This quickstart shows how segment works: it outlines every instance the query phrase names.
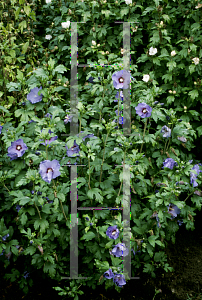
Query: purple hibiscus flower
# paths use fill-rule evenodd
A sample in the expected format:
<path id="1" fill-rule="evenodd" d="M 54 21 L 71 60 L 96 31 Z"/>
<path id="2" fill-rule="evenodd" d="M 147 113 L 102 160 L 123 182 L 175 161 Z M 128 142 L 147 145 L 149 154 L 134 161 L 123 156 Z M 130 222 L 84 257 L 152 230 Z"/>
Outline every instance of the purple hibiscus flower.
<path id="1" fill-rule="evenodd" d="M 70 157 L 74 157 L 73 154 L 76 154 L 76 156 L 81 156 L 79 154 L 80 148 L 79 150 L 79 146 L 76 142 L 76 140 L 74 140 L 74 146 L 69 149 L 68 148 L 66 144 L 65 146 L 67 150 L 67 156 Z"/>
<path id="2" fill-rule="evenodd" d="M 24 151 L 28 149 L 26 145 L 23 141 L 22 139 L 19 139 L 13 142 L 11 142 L 11 146 L 9 147 L 8 148 L 8 154 L 7 154 L 11 159 L 11 161 L 18 158 L 18 157 L 22 157 L 22 155 L 26 152 Z"/>
<path id="3" fill-rule="evenodd" d="M 194 187 L 198 186 L 198 184 L 195 180 L 197 179 L 197 175 L 198 174 L 199 175 L 200 172 L 202 172 L 199 168 L 199 165 L 202 165 L 200 164 L 195 164 L 193 168 L 191 169 L 197 172 L 195 173 L 197 173 L 197 174 L 194 174 L 193 172 L 190 172 L 190 183 L 193 184 L 193 188 Z"/>
<path id="4" fill-rule="evenodd" d="M 43 96 L 42 92 L 39 96 L 38 93 L 40 89 L 41 91 L 42 87 L 42 85 L 40 88 L 36 87 L 32 89 L 31 90 L 29 94 L 27 96 L 27 100 L 28 100 L 33 104 L 37 103 L 38 102 L 42 101 Z"/>
<path id="5" fill-rule="evenodd" d="M 110 279 L 114 277 L 114 275 L 111 269 L 111 267 L 109 270 L 105 272 L 103 276 L 108 279 Z"/>
<path id="6" fill-rule="evenodd" d="M 1 132 L 3 128 L 3 126 L 0 126 L 0 135 L 1 133 Z"/>
<path id="7" fill-rule="evenodd" d="M 177 216 L 180 212 L 180 210 L 176 205 L 169 203 L 169 206 L 167 206 L 168 212 L 171 216 L 171 219 L 176 218 L 174 217 L 178 217 Z"/>
<path id="8" fill-rule="evenodd" d="M 54 179 L 62 174 L 59 172 L 60 166 L 59 162 L 57 160 L 49 161 L 51 160 L 46 160 L 40 163 L 40 169 L 39 173 L 44 181 L 50 183 L 52 179 Z"/>
<path id="9" fill-rule="evenodd" d="M 175 160 L 171 158 L 168 158 L 164 160 L 162 169 L 164 169 L 164 167 L 168 168 L 172 170 L 174 166 L 177 166 L 178 165 L 177 162 L 173 161 Z"/>
<path id="10" fill-rule="evenodd" d="M 106 235 L 110 238 L 115 240 L 116 239 L 119 237 L 119 228 L 118 230 L 117 225 L 112 226 L 108 227 L 107 232 L 106 230 Z"/>
<path id="11" fill-rule="evenodd" d="M 171 137 L 171 129 L 169 128 L 165 125 L 164 125 L 161 130 L 161 133 L 163 133 L 163 137 L 167 137 L 165 138 Z"/>
<path id="12" fill-rule="evenodd" d="M 29 278 L 29 274 L 26 270 L 24 273 L 24 276 L 23 276 L 26 280 L 28 276 Z"/>
<path id="13" fill-rule="evenodd" d="M 148 117 L 150 117 L 151 116 L 152 108 L 148 105 L 145 103 L 139 103 L 137 107 L 135 107 L 136 111 L 136 112 L 139 116 L 143 118 Z"/>
<path id="14" fill-rule="evenodd" d="M 45 143 L 40 143 L 43 144 L 45 146 L 46 144 L 46 146 L 57 139 L 58 137 L 59 136 L 54 136 L 56 137 L 53 137 L 48 140 L 46 138 Z M 50 129 L 48 132 L 49 134 L 53 133 Z M 38 140 L 42 141 L 44 140 L 40 139 Z M 42 130 L 41 131 L 42 133 Z"/>
<path id="15" fill-rule="evenodd" d="M 2 237 L 2 241 L 6 241 L 6 240 L 9 236 L 9 234 L 6 235 Z"/>
<path id="16" fill-rule="evenodd" d="M 117 72 L 115 72 L 112 76 L 113 84 L 116 89 L 126 89 L 130 86 L 128 86 L 130 82 L 130 72 L 125 70 L 121 70 Z"/>
<path id="17" fill-rule="evenodd" d="M 120 91 L 120 96 L 122 102 L 123 100 L 123 93 L 124 92 Z M 115 97 L 118 99 L 119 95 L 119 93 L 118 91 Z M 118 102 L 118 100 L 114 100 L 114 102 Z"/>
<path id="18" fill-rule="evenodd" d="M 123 274 L 115 274 L 113 278 L 113 282 L 118 286 L 121 287 L 126 284 L 125 278 Z"/>
<path id="19" fill-rule="evenodd" d="M 115 255 L 117 257 L 123 256 L 127 256 L 129 253 L 128 247 L 127 249 L 124 243 L 117 243 L 119 244 L 115 245 L 116 246 L 112 249 L 111 254 Z"/>
<path id="20" fill-rule="evenodd" d="M 71 116 L 67 114 L 65 117 L 64 123 L 67 124 L 67 123 L 72 121 L 73 116 Z"/>

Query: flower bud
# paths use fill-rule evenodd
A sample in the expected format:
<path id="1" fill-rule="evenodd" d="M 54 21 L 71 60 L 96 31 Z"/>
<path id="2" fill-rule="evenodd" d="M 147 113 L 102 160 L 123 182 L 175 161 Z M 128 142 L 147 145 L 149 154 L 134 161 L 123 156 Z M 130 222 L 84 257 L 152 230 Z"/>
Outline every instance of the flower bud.
<path id="1" fill-rule="evenodd" d="M 172 94 L 173 93 L 172 90 L 169 90 L 169 93 Z"/>
<path id="2" fill-rule="evenodd" d="M 173 94 L 176 94 L 176 91 L 174 89 Z"/>

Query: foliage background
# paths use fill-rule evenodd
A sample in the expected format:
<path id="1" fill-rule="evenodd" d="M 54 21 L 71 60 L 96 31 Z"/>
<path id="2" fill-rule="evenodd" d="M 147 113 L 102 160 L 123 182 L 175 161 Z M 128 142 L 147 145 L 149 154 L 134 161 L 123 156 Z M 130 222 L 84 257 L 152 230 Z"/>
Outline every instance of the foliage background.
<path id="1" fill-rule="evenodd" d="M 175 234 L 179 227 L 176 220 L 171 220 L 165 211 L 169 201 L 181 209 L 180 215 L 187 230 L 194 230 L 194 218 L 196 211 L 201 209 L 201 197 L 193 193 L 196 189 L 191 186 L 189 175 L 194 163 L 200 160 L 202 126 L 200 113 L 201 109 L 201 8 L 197 1 L 138 1 L 129 6 L 123 1 L 52 1 L 48 4 L 44 2 L 19 0 L 1 2 L 0 45 L 0 88 L 1 113 L 0 121 L 3 128 L 1 134 L 1 207 L 0 212 L 2 237 L 9 233 L 9 239 L 0 246 L 12 255 L 9 260 L 2 256 L 6 269 L 23 255 L 25 269 L 31 273 L 33 269 L 42 269 L 45 274 L 60 281 L 62 275 L 69 276 L 70 209 L 70 172 L 68 167 L 61 167 L 62 175 L 57 180 L 57 197 L 55 197 L 54 188 L 43 181 L 38 174 L 39 163 L 47 158 L 46 148 L 40 145 L 40 129 L 49 127 L 59 137 L 48 150 L 49 160 L 59 159 L 61 166 L 69 161 L 74 165 L 76 158 L 63 158 L 66 154 L 65 145 L 72 146 L 74 138 L 66 138 L 61 134 L 70 132 L 70 126 L 64 124 L 64 117 L 70 110 L 71 28 L 65 29 L 61 27 L 61 22 L 87 22 L 78 24 L 78 64 L 113 64 L 122 62 L 123 37 L 121 24 L 113 23 L 118 21 L 131 22 L 131 74 L 135 79 L 131 84 L 131 105 L 132 133 L 137 132 L 143 137 L 144 125 L 134 108 L 140 103 L 145 102 L 153 108 L 152 115 L 148 122 L 143 149 L 144 155 L 139 154 L 142 140 L 138 137 L 127 138 L 114 136 L 117 130 L 111 129 L 109 135 L 106 124 L 116 118 L 115 110 L 118 106 L 114 102 L 116 91 L 113 87 L 111 76 L 119 67 L 94 68 L 78 68 L 79 100 L 83 105 L 79 110 L 80 128 L 98 137 L 97 142 L 91 145 L 91 157 L 87 144 L 78 139 L 81 151 L 79 163 L 88 165 L 89 161 L 92 167 L 90 171 L 78 168 L 78 175 L 80 179 L 78 187 L 78 206 L 97 206 L 106 207 L 121 206 L 122 178 L 121 169 L 112 165 L 119 164 L 126 158 L 133 166 L 131 170 L 131 233 L 135 239 L 144 239 L 141 253 L 132 258 L 132 277 L 138 269 L 155 276 L 155 269 L 159 267 L 169 271 L 163 249 L 170 241 L 175 242 Z M 109 225 L 117 224 L 121 230 L 122 224 L 119 213 L 103 210 L 88 213 L 93 224 L 92 228 L 84 219 L 86 214 L 78 212 L 79 237 L 79 274 L 87 277 L 95 272 L 94 280 L 80 282 L 94 288 L 105 281 L 105 287 L 114 286 L 112 281 L 104 279 L 98 280 L 111 264 L 116 268 L 122 264 L 120 259 L 110 259 L 109 250 L 112 245 L 105 233 Z M 7 150 L 11 142 L 21 137 L 30 149 L 19 159 L 11 162 L 7 155 Z M 6 275 L 13 280 L 19 280 L 21 288 L 28 293 L 28 286 L 33 284 L 32 278 L 25 279 L 22 273 L 12 265 L 12 273 Z M 33 105 L 25 98 L 32 88 L 43 85 L 43 102 Z M 172 137 L 166 151 L 164 151 L 165 140 L 159 132 L 164 124 L 172 128 Z M 178 162 L 179 167 L 172 170 L 161 170 L 163 160 L 169 156 Z M 161 229 L 151 216 L 158 210 Z M 176 182 L 181 180 L 189 184 L 180 187 L 180 194 L 176 188 Z M 148 52 L 151 46 L 158 49 L 156 56 L 149 56 Z M 31 197 L 32 189 L 43 192 L 40 196 Z M 159 193 L 155 193 L 158 182 L 162 182 L 168 186 L 159 188 Z M 150 81 L 146 84 L 141 78 L 146 74 L 150 74 Z M 51 206 L 46 204 L 43 197 L 47 197 L 55 203 Z M 186 144 L 179 141 L 176 136 L 183 136 L 187 138 Z M 99 183 L 103 153 L 104 157 L 101 183 Z M 137 251 L 137 242 L 133 239 L 131 246 Z M 91 48 L 93 39 L 101 46 Z M 81 239 L 87 230 L 92 236 Z M 52 113 L 52 120 L 44 117 L 46 113 Z M 41 213 L 42 221 L 40 221 L 38 211 L 44 203 Z M 95 77 L 95 84 L 88 81 L 90 76 Z M 199 57 L 199 64 L 195 65 L 192 60 Z M 44 38 L 49 34 L 53 37 L 50 41 Z M 16 205 L 24 206 L 16 213 Z M 41 157 L 34 153 L 41 148 Z M 165 105 L 153 105 L 156 100 Z M 169 54 L 175 50 L 177 54 L 173 57 Z M 67 221 L 62 210 L 61 201 L 63 206 Z M 17 250 L 16 245 L 20 245 L 21 251 Z M 197 182 L 200 188 L 200 174 Z M 192 166 L 187 162 L 194 160 Z M 91 178 L 89 190 L 89 173 Z"/>

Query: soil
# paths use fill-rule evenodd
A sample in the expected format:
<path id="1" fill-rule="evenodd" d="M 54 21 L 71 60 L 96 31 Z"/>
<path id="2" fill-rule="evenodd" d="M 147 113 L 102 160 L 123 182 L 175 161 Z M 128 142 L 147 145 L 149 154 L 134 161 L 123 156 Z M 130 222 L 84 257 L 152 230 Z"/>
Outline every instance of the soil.
<path id="1" fill-rule="evenodd" d="M 85 286 L 80 290 L 84 291 L 84 295 L 80 295 L 79 299 L 83 300 L 87 298 L 90 300 L 124 300 L 128 299 L 141 300 L 173 300 L 202 299 L 199 295 L 202 291 L 202 234 L 201 230 L 202 226 L 202 212 L 198 211 L 195 220 L 195 231 L 187 230 L 186 229 L 183 223 L 176 234 L 176 241 L 174 245 L 172 242 L 166 250 L 169 265 L 174 268 L 175 271 L 167 273 L 161 269 L 156 270 L 156 278 L 151 278 L 151 276 L 145 273 L 136 274 L 141 277 L 138 279 L 131 280 L 127 283 L 119 294 L 114 288 L 111 290 L 105 290 L 105 285 L 98 286 L 95 291 Z M 0 265 L 0 275 L 1 279 L 0 284 L 0 299 L 11 300 L 38 300 L 50 297 L 56 300 L 69 299 L 69 297 L 63 298 L 54 290 L 53 291 L 52 286 L 63 286 L 64 282 L 59 283 L 50 279 L 43 279 L 39 269 L 33 277 L 34 283 L 26 296 L 18 286 L 17 282 L 10 282 L 3 279 L 5 272 L 2 262 Z M 155 293 L 155 290 L 161 290 L 161 292 L 154 297 Z"/>

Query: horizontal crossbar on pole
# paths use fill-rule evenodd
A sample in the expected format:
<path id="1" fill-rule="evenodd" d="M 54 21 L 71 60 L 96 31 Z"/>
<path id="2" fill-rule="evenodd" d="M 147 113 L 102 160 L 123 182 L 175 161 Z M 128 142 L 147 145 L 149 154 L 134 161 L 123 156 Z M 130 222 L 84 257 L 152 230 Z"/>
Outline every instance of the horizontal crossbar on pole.
<path id="1" fill-rule="evenodd" d="M 119 207 L 120 208 L 106 207 L 108 208 L 104 207 L 103 208 L 101 207 L 80 207 L 76 209 L 81 210 L 105 210 L 103 209 L 112 210 L 123 210 L 122 206 L 121 208 Z"/>

